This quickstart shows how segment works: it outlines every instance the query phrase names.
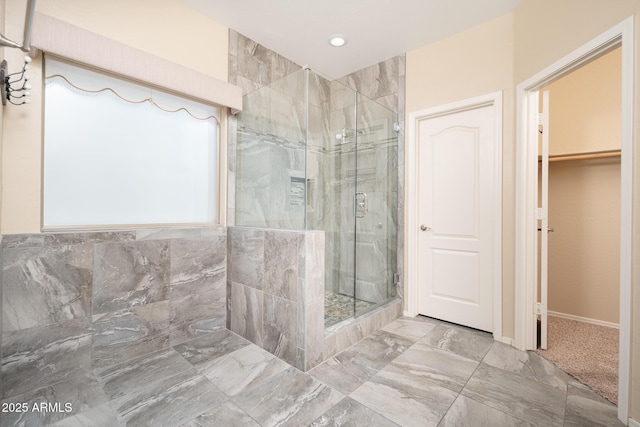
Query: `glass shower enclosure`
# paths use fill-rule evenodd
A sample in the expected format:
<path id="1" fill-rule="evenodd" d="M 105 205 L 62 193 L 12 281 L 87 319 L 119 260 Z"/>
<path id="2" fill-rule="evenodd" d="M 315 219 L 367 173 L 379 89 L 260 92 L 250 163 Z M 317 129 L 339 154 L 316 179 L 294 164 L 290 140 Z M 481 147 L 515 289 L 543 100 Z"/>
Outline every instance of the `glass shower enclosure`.
<path id="1" fill-rule="evenodd" d="M 297 71 L 269 85 L 245 95 L 243 111 L 238 118 L 236 157 L 236 225 L 241 226 L 290 230 L 318 230 L 325 232 L 325 327 L 365 313 L 397 296 L 395 279 L 397 256 L 397 149 L 396 114 L 370 99 L 336 81 L 330 81 L 306 69 Z"/>

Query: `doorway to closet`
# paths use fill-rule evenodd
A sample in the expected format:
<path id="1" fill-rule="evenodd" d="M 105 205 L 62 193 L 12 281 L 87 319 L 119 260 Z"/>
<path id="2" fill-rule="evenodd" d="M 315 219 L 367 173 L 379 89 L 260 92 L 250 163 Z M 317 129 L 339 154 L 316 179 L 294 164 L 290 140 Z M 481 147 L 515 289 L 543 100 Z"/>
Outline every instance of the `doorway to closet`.
<path id="1" fill-rule="evenodd" d="M 536 302 L 537 279 L 538 275 L 537 239 L 538 233 L 537 209 L 538 177 L 538 109 L 540 89 L 576 70 L 620 46 L 621 50 L 621 156 L 620 218 L 619 343 L 618 409 L 618 419 L 627 424 L 629 417 L 632 337 L 631 331 L 632 303 L 631 299 L 632 239 L 633 149 L 633 128 L 634 106 L 633 99 L 634 59 L 633 17 L 630 17 L 548 66 L 517 86 L 518 119 L 517 124 L 516 167 L 516 238 L 515 289 L 516 311 L 515 346 L 522 350 L 536 350 L 536 320 L 542 311 L 546 317 L 546 308 L 540 307 Z"/>
<path id="2" fill-rule="evenodd" d="M 539 205 L 543 213 L 539 222 L 539 271 L 538 302 L 543 312 L 540 319 L 539 354 L 557 365 L 610 401 L 617 404 L 620 268 L 621 72 L 621 48 L 617 47 L 539 90 L 541 111 L 539 173 Z"/>

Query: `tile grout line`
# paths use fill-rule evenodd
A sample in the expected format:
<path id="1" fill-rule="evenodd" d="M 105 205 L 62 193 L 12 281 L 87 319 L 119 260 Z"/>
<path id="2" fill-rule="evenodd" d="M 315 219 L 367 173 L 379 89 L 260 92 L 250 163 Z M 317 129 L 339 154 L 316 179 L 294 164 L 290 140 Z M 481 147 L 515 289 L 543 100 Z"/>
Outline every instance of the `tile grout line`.
<path id="1" fill-rule="evenodd" d="M 531 425 L 531 422 L 521 418 L 515 414 L 511 414 L 503 411 L 501 409 L 490 406 L 473 398 L 472 396 L 463 395 L 464 397 L 469 399 L 483 406 L 499 412 L 507 416 Z M 469 378 L 460 392 L 460 395 L 467 385 L 470 380 L 479 368 L 495 345 L 499 341 L 495 341 L 479 363 L 474 372 Z M 488 366 L 510 374 L 514 373 L 502 368 L 491 365 L 484 363 Z M 566 410 L 566 393 L 565 396 L 565 403 L 563 407 L 563 417 L 562 422 L 564 425 L 564 414 Z M 542 383 L 535 378 L 532 380 L 539 384 L 547 385 Z"/>
<path id="2" fill-rule="evenodd" d="M 465 388 L 470 380 L 477 371 L 480 366 L 495 344 L 494 342 L 489 349 L 478 363 L 475 369 L 467 379 L 464 384 L 457 393 L 456 397 L 449 406 L 447 410 L 439 421 L 438 424 L 439 427 L 444 420 L 454 404 L 460 397 L 461 395 L 466 398 L 470 398 L 462 394 L 462 392 Z M 476 402 L 486 406 L 480 402 Z M 437 346 L 433 348 L 438 348 Z M 468 359 L 471 360 L 473 359 Z"/>

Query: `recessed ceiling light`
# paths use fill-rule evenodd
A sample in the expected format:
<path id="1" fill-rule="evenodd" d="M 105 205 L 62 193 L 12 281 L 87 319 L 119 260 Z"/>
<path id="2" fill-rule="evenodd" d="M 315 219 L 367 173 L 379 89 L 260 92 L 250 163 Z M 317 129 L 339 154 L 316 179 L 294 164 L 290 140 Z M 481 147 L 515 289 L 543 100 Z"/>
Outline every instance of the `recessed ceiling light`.
<path id="1" fill-rule="evenodd" d="M 340 47 L 344 46 L 347 42 L 345 36 L 339 34 L 335 34 L 330 37 L 329 42 L 332 46 L 336 47 Z"/>

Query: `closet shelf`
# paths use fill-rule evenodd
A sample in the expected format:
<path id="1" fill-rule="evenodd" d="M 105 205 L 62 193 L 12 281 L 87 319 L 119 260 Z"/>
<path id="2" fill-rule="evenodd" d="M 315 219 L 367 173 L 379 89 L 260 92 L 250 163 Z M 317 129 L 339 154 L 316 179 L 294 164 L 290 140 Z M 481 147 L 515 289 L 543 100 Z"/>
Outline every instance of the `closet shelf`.
<path id="1" fill-rule="evenodd" d="M 619 157 L 621 156 L 621 150 L 607 150 L 605 151 L 589 152 L 569 154 L 555 155 L 549 155 L 549 162 L 562 161 L 574 160 L 593 159 Z M 538 161 L 541 161 L 541 157 L 539 155 Z"/>

